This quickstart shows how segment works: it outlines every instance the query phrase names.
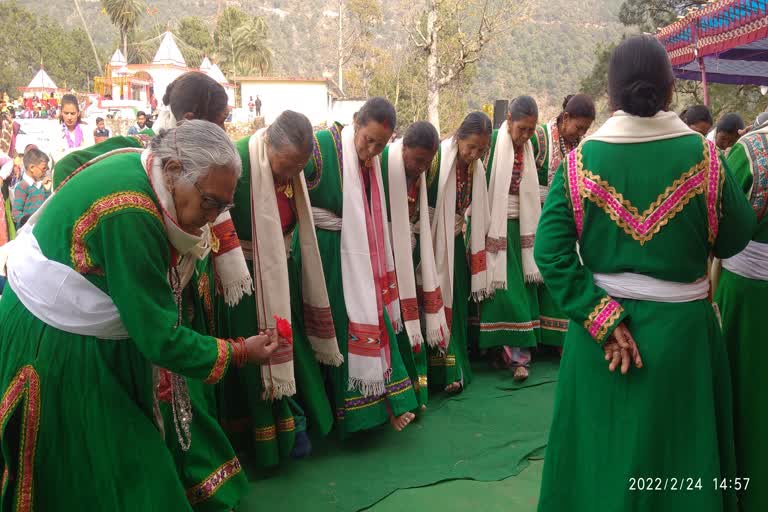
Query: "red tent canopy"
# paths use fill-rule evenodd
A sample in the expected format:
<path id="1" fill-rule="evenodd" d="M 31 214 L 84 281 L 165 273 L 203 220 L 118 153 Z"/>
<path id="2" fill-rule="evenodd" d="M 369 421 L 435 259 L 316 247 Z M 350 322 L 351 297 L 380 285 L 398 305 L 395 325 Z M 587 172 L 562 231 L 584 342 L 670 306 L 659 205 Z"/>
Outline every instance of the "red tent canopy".
<path id="1" fill-rule="evenodd" d="M 656 36 L 666 48 L 678 78 L 703 81 L 707 100 L 706 85 L 708 81 L 732 84 L 768 85 L 768 0 L 715 0 L 697 10 L 690 12 L 678 21 L 659 30 Z"/>

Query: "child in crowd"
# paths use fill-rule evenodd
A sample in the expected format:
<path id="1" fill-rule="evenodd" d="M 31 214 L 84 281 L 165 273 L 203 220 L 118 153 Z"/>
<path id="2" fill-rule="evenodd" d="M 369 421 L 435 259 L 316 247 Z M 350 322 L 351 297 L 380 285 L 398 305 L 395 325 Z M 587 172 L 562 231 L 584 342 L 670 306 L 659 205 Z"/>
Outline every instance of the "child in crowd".
<path id="1" fill-rule="evenodd" d="M 48 175 L 49 157 L 37 148 L 30 148 L 24 153 L 23 161 L 25 172 L 23 179 L 17 186 L 14 195 L 12 217 L 18 228 L 22 227 L 26 221 L 43 203 L 51 195 L 52 181 Z"/>
<path id="2" fill-rule="evenodd" d="M 96 127 L 97 127 L 94 131 L 94 139 L 95 143 L 99 143 L 105 140 L 110 137 L 110 130 L 105 127 L 105 120 L 101 117 L 96 117 Z"/>

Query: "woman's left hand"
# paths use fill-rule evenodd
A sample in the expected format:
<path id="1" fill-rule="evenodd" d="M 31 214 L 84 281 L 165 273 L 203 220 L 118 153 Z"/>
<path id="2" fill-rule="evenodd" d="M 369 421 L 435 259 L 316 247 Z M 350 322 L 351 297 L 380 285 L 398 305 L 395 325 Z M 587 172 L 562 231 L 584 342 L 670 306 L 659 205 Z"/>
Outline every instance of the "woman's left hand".
<path id="1" fill-rule="evenodd" d="M 620 366 L 622 374 L 627 374 L 632 363 L 638 368 L 642 368 L 643 364 L 639 350 L 636 343 L 629 330 L 624 323 L 620 323 L 616 328 L 610 337 L 604 344 L 605 360 L 609 362 L 609 371 L 613 372 Z"/>

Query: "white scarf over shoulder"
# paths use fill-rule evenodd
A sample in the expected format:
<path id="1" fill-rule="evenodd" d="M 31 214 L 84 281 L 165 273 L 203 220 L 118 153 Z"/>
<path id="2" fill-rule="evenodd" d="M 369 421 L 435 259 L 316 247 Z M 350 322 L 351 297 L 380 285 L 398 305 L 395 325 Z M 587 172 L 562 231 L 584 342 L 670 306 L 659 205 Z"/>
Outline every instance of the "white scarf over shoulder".
<path id="1" fill-rule="evenodd" d="M 519 190 L 519 201 L 512 201 L 509 192 L 515 159 L 515 149 L 505 121 L 498 131 L 491 172 L 489 192 L 491 203 L 491 221 L 487 244 L 488 250 L 488 265 L 492 290 L 507 288 L 507 218 L 519 218 L 520 226 L 520 242 L 524 277 L 526 282 L 541 283 L 542 278 L 534 259 L 533 248 L 537 226 L 541 213 L 541 207 L 537 171 L 531 142 L 527 141 L 524 145 L 523 170 Z"/>

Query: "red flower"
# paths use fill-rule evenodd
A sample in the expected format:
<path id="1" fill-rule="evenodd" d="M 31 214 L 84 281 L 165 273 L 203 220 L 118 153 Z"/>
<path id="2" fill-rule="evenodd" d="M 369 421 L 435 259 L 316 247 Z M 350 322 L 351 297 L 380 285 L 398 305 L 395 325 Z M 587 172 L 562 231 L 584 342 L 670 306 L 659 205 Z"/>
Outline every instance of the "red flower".
<path id="1" fill-rule="evenodd" d="M 277 315 L 273 315 L 276 322 L 276 328 L 279 336 L 285 339 L 289 343 L 293 343 L 292 336 L 292 328 L 290 322 L 282 318 Z"/>

